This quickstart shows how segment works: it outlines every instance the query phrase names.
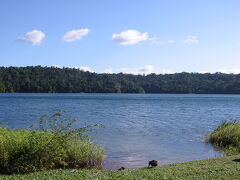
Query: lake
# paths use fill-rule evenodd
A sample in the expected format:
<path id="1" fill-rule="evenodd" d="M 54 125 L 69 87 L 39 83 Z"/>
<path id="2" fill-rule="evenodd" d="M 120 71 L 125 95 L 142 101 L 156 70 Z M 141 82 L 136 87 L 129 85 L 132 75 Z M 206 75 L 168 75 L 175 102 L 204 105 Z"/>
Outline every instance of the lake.
<path id="1" fill-rule="evenodd" d="M 215 150 L 211 145 L 204 142 L 204 137 L 218 126 L 223 121 L 240 119 L 240 95 L 196 95 L 188 94 L 184 95 L 166 94 L 0 94 L 0 123 L 10 128 L 24 128 L 37 123 L 37 119 L 43 114 L 52 114 L 58 110 L 63 109 L 68 111 L 67 116 L 78 119 L 74 127 L 81 127 L 82 125 L 100 123 L 107 127 L 103 129 L 99 129 L 97 133 L 90 134 L 95 142 L 104 146 L 106 150 L 107 157 L 104 163 L 105 168 L 116 169 L 122 166 L 130 169 L 143 167 L 148 165 L 148 161 L 153 159 L 160 160 L 160 164 L 166 164 L 208 158 L 223 156 L 223 154 Z"/>

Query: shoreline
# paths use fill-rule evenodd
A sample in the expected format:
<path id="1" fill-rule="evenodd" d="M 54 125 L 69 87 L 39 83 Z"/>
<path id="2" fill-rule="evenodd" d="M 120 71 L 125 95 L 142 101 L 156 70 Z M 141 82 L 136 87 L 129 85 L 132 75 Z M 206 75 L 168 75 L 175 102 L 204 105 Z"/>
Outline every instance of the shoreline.
<path id="1" fill-rule="evenodd" d="M 55 170 L 43 171 L 27 174 L 9 175 L 0 175 L 0 178 L 7 180 L 10 179 L 24 179 L 28 180 L 33 179 L 39 180 L 44 179 L 68 179 L 72 180 L 83 179 L 99 179 L 106 180 L 110 179 L 119 180 L 144 180 L 149 179 L 153 180 L 166 179 L 227 179 L 239 179 L 240 161 L 240 155 L 235 155 L 233 156 L 228 156 L 224 157 L 207 159 L 203 160 L 198 160 L 181 163 L 160 166 L 152 168 L 144 168 L 133 170 L 124 170 L 120 171 L 112 170 L 83 169 L 59 169 Z"/>
<path id="2" fill-rule="evenodd" d="M 186 163 L 194 161 L 199 161 L 213 159 L 228 157 L 226 154 L 227 153 L 222 152 L 222 154 L 220 156 L 216 157 L 203 158 L 195 159 L 184 161 L 185 160 L 181 161 L 173 162 L 161 164 L 161 159 L 160 162 L 158 165 L 159 167 L 164 166 L 177 164 Z M 146 168 L 148 163 L 146 160 L 146 166 L 139 167 L 135 167 L 131 166 L 129 167 L 122 164 L 121 163 L 118 167 L 117 164 L 112 166 L 108 165 L 107 164 L 107 168 L 106 165 L 103 165 L 103 169 L 106 170 L 113 170 L 113 171 L 117 170 L 121 167 L 125 167 L 127 171 L 128 170 L 136 170 L 144 168 Z M 103 164 L 105 164 L 104 162 Z"/>

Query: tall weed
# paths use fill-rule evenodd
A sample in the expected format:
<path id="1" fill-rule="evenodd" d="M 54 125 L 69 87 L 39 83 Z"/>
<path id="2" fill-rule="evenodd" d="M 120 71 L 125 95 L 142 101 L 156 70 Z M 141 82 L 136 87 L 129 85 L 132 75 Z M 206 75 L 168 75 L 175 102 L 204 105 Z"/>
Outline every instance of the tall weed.
<path id="1" fill-rule="evenodd" d="M 240 153 L 240 121 L 234 121 L 232 122 L 224 122 L 218 126 L 218 128 L 208 135 L 207 139 L 207 143 L 208 142 L 212 144 L 216 147 L 222 148 L 227 154 L 233 154 Z"/>
<path id="2" fill-rule="evenodd" d="M 101 168 L 104 157 L 104 150 L 103 148 L 92 143 L 90 139 L 83 133 L 95 130 L 95 128 L 104 126 L 98 124 L 90 125 L 76 129 L 71 128 L 76 119 L 61 117 L 65 110 L 61 110 L 50 116 L 44 115 L 39 120 L 38 127 L 36 128 L 32 127 L 27 129 L 21 129 L 13 130 L 1 127 L 0 130 L 0 173 L 8 174 L 19 173 L 26 173 L 43 170 L 62 168 Z"/>

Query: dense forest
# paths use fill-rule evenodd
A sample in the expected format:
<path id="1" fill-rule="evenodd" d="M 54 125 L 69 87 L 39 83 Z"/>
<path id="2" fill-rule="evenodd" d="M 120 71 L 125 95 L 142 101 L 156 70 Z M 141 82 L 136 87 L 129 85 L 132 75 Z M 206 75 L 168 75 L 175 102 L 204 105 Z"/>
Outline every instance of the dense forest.
<path id="1" fill-rule="evenodd" d="M 212 74 L 208 73 L 203 74 L 197 73 L 186 73 L 186 72 L 171 74 L 162 74 L 136 75 L 119 73 L 117 74 L 100 74 L 82 71 L 77 69 L 71 68 L 42 67 L 40 66 L 29 66 L 27 67 L 0 67 L 0 92 L 6 92 L 49 93 L 78 93 L 82 92 L 87 93 L 185 93 L 208 94 L 240 94 L 240 74 L 230 74 L 216 73 Z"/>

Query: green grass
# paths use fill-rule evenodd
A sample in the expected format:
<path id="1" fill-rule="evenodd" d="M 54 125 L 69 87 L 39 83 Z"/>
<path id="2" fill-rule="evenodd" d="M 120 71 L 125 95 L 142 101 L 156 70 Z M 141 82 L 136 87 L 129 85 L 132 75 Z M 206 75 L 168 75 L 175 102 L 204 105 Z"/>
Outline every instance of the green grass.
<path id="1" fill-rule="evenodd" d="M 235 121 L 231 122 L 224 122 L 218 126 L 218 128 L 208 135 L 207 140 L 207 141 L 216 147 L 221 149 L 225 151 L 228 154 L 239 154 L 240 152 L 240 121 Z"/>
<path id="2" fill-rule="evenodd" d="M 88 126 L 77 129 L 71 129 L 71 125 L 76 120 L 69 118 L 60 118 L 62 111 L 59 111 L 46 120 L 45 122 L 41 117 L 39 123 L 39 128 L 35 129 L 23 129 L 13 130 L 5 128 L 0 128 L 0 173 L 3 174 L 28 173 L 32 172 L 62 168 L 73 168 L 77 169 L 82 168 L 101 168 L 104 157 L 104 150 L 102 147 L 94 145 L 89 138 L 83 135 L 83 133 L 98 125 Z"/>
<path id="3" fill-rule="evenodd" d="M 109 170 L 63 170 L 63 169 L 47 171 L 32 173 L 33 174 L 17 175 L 0 175 L 0 179 L 12 180 L 17 179 L 31 180 L 34 179 L 52 179 L 50 180 L 59 179 L 64 179 L 69 180 L 73 179 L 80 180 L 139 180 L 149 180 L 172 179 L 182 179 L 186 180 L 199 179 L 220 179 L 224 180 L 235 179 L 240 179 L 240 155 L 235 155 L 221 158 L 201 160 L 175 164 L 156 167 L 157 168 L 145 168 L 134 170 L 115 171 Z"/>
<path id="4" fill-rule="evenodd" d="M 100 167 L 104 157 L 102 148 L 94 145 L 89 140 L 72 137 L 65 137 L 60 134 L 56 134 L 52 132 L 35 130 L 37 131 L 21 130 L 12 130 L 4 128 L 0 128 L 0 173 L 5 173 L 9 174 L 14 173 L 26 173 L 41 170 L 60 168 L 87 168 Z"/>

